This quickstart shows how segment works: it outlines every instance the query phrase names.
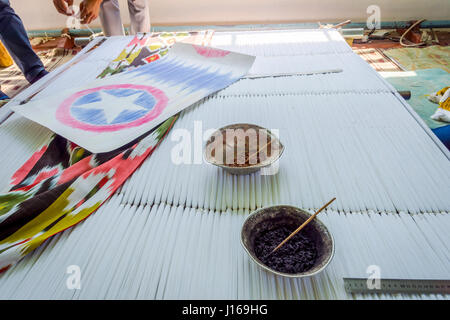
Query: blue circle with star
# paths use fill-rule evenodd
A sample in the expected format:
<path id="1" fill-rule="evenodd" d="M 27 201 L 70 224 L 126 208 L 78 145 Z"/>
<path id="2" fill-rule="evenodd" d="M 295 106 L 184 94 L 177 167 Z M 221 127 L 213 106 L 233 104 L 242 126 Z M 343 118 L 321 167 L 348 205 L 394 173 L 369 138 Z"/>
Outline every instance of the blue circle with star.
<path id="1" fill-rule="evenodd" d="M 121 88 L 117 88 L 113 89 L 102 89 L 104 90 L 89 93 L 79 98 L 73 102 L 70 111 L 74 118 L 82 122 L 93 125 L 109 125 L 130 123 L 143 117 L 149 113 L 154 107 L 156 103 L 156 99 L 148 92 L 139 89 Z M 117 98 L 117 103 L 120 103 L 120 99 L 135 95 L 137 99 L 133 100 L 133 104 L 142 107 L 142 110 L 127 110 L 124 105 L 124 110 L 119 113 L 111 122 L 108 122 L 103 110 L 95 107 L 89 109 L 89 105 L 96 102 L 101 102 L 102 98 L 100 92 Z"/>

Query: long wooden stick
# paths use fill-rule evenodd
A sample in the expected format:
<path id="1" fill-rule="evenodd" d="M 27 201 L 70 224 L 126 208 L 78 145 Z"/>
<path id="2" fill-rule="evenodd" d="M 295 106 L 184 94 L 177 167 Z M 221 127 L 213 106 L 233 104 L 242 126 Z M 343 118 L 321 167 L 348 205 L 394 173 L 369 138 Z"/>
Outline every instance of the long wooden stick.
<path id="1" fill-rule="evenodd" d="M 323 206 L 315 213 L 309 218 L 298 228 L 294 231 L 285 239 L 270 253 L 272 253 L 279 249 L 282 246 L 289 240 L 294 236 L 301 230 L 310 222 L 324 209 L 333 202 L 333 201 L 337 199 L 335 197 L 332 199 L 327 203 Z"/>
<path id="2" fill-rule="evenodd" d="M 270 140 L 270 141 L 266 143 L 263 147 L 259 148 L 256 152 L 250 155 L 245 158 L 245 162 L 244 163 L 248 162 L 247 161 L 247 160 L 250 161 L 250 159 L 254 156 L 258 156 L 258 155 L 262 150 L 270 145 L 271 145 L 272 141 L 272 136 Z"/>
<path id="3" fill-rule="evenodd" d="M 276 77 L 300 76 L 304 76 L 320 74 L 336 73 L 340 73 L 343 72 L 343 69 L 327 69 L 329 70 L 324 70 L 306 71 L 300 72 L 280 73 L 258 74 L 248 74 L 242 77 L 242 79 L 255 79 L 259 78 Z"/>
<path id="4" fill-rule="evenodd" d="M 343 26 L 348 24 L 351 23 L 351 20 L 347 20 L 345 21 L 333 26 L 334 27 L 331 27 L 336 29 Z"/>

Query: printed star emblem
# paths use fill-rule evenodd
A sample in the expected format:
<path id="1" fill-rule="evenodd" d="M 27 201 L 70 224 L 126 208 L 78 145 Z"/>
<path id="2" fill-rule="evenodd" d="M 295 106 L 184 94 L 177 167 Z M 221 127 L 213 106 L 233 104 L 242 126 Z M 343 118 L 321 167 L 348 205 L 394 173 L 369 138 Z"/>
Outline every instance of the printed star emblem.
<path id="1" fill-rule="evenodd" d="M 111 124 L 122 112 L 126 110 L 133 111 L 137 111 L 148 110 L 142 106 L 135 103 L 136 99 L 143 93 L 139 92 L 134 93 L 128 96 L 118 97 L 103 91 L 98 92 L 100 100 L 93 102 L 77 106 L 77 108 L 90 109 L 96 109 L 102 111 L 108 124 Z"/>

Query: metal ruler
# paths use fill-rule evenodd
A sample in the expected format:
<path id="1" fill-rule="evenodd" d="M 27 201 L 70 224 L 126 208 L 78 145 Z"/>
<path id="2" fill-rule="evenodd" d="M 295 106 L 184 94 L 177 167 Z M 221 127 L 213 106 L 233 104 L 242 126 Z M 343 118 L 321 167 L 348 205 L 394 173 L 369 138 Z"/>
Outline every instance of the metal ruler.
<path id="1" fill-rule="evenodd" d="M 379 289 L 375 288 L 372 289 L 368 287 L 368 283 L 366 278 L 344 278 L 344 285 L 347 293 L 400 293 L 411 294 L 415 293 L 420 294 L 450 294 L 450 280 L 438 280 L 416 279 L 380 279 Z M 372 280 L 368 282 L 372 283 Z"/>

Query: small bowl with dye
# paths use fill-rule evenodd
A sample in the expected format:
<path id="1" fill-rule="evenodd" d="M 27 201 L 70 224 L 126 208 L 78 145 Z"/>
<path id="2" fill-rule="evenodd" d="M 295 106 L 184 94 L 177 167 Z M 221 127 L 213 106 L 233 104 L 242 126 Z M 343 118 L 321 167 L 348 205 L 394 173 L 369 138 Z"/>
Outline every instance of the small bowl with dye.
<path id="1" fill-rule="evenodd" d="M 277 275 L 294 278 L 308 277 L 319 273 L 329 264 L 334 255 L 334 241 L 332 235 L 325 225 L 316 217 L 303 229 L 297 234 L 310 240 L 314 244 L 316 252 L 315 260 L 308 269 L 301 272 L 293 273 L 282 272 L 270 267 L 259 258 L 256 252 L 255 240 L 263 234 L 274 230 L 281 227 L 285 227 L 291 230 L 295 230 L 312 215 L 306 211 L 292 206 L 284 205 L 278 205 L 259 209 L 250 214 L 246 219 L 242 227 L 241 234 L 241 244 L 252 260 L 258 265 L 264 269 Z M 295 237 L 287 242 L 284 246 L 288 245 L 289 241 L 294 241 Z M 281 242 L 280 240 L 274 247 Z"/>
<path id="2" fill-rule="evenodd" d="M 275 163 L 281 156 L 284 150 L 284 146 L 274 134 L 269 130 L 254 124 L 242 123 L 225 126 L 219 129 L 212 134 L 207 141 L 204 148 L 204 158 L 209 163 L 222 168 L 231 174 L 240 175 L 250 174 L 269 166 Z M 216 150 L 221 150 L 220 155 Z M 230 131 L 232 135 L 228 135 Z"/>

